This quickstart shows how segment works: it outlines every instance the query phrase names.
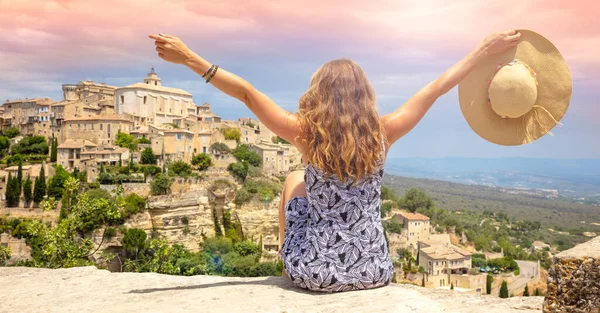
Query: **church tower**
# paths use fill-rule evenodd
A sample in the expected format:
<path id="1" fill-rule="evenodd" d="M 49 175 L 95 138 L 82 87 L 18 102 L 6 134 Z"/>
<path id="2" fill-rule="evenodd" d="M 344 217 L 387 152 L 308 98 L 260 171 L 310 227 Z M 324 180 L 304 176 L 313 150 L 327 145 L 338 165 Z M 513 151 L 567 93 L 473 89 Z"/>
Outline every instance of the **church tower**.
<path id="1" fill-rule="evenodd" d="M 151 71 L 145 79 L 144 77 L 144 84 L 148 84 L 157 86 L 161 86 L 161 80 L 157 75 L 154 69 L 152 66 Z"/>

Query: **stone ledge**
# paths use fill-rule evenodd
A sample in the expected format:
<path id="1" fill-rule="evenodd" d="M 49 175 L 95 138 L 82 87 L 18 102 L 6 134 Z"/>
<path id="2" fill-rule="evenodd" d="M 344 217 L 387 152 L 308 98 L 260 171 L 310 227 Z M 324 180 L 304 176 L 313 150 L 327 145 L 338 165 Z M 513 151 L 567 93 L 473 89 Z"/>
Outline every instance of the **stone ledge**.
<path id="1" fill-rule="evenodd" d="M 92 267 L 85 267 L 54 270 L 16 267 L 12 268 L 0 268 L 0 285 L 7 287 L 2 290 L 1 312 L 281 312 L 420 312 L 473 313 L 477 312 L 496 313 L 525 313 L 540 312 L 543 298 L 534 297 L 502 299 L 490 296 L 472 296 L 453 291 L 429 289 L 408 285 L 393 284 L 387 287 L 371 290 L 329 294 L 314 293 L 295 288 L 283 277 L 241 278 L 229 278 L 213 276 L 173 276 L 150 273 L 112 273 Z"/>
<path id="2" fill-rule="evenodd" d="M 600 312 L 600 236 L 585 243 L 578 245 L 570 250 L 564 251 L 556 255 L 553 260 L 553 264 L 549 269 L 547 298 L 544 300 L 543 312 L 548 313 L 577 313 Z"/>

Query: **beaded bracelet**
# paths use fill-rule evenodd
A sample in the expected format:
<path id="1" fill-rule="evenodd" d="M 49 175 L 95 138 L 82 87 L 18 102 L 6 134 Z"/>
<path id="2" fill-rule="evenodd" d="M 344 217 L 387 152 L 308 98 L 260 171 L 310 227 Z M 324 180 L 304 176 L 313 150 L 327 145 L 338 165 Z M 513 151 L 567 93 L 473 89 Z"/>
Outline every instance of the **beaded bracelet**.
<path id="1" fill-rule="evenodd" d="M 209 77 L 206 81 L 206 83 L 209 83 L 212 78 L 213 78 L 217 71 L 219 67 L 219 65 L 215 65 L 214 69 Z"/>
<path id="2" fill-rule="evenodd" d="M 204 74 L 203 73 L 201 77 L 203 77 L 203 78 L 209 73 L 213 70 L 214 66 L 215 65 L 211 65 L 211 67 L 209 67 L 209 68 Z"/>

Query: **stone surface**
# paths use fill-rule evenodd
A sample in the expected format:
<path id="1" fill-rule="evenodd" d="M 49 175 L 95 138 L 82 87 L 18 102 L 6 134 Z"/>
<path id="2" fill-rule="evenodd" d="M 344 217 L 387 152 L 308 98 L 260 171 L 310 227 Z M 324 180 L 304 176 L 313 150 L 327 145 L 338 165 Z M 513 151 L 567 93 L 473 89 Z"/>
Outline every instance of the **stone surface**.
<path id="1" fill-rule="evenodd" d="M 373 290 L 328 294 L 312 293 L 293 287 L 286 279 L 279 277 L 245 278 L 228 278 L 212 276 L 172 276 L 150 273 L 112 273 L 92 267 L 85 267 L 53 270 L 52 269 L 18 268 L 0 268 L 0 285 L 5 286 L 0 294 L 0 312 L 279 312 L 328 312 L 419 312 L 474 313 L 478 312 L 493 313 L 527 313 L 540 312 L 543 298 L 531 297 L 502 299 L 490 296 L 479 297 L 462 294 L 456 291 L 429 289 L 408 285 L 393 285 Z"/>
<path id="2" fill-rule="evenodd" d="M 600 236 L 585 243 L 578 245 L 572 249 L 560 253 L 555 256 L 553 260 L 553 264 L 550 268 L 548 273 L 547 296 L 544 302 L 543 308 L 543 312 L 552 313 L 564 312 L 575 313 L 600 312 Z"/>

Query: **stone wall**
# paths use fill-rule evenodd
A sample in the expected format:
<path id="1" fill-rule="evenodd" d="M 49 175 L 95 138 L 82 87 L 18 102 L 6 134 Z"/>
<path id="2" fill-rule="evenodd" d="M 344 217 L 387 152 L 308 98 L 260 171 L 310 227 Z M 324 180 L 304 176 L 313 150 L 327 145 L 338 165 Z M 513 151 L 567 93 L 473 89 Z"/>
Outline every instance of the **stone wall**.
<path id="1" fill-rule="evenodd" d="M 546 298 L 543 307 L 543 312 L 548 313 L 569 313 L 600 312 L 600 237 L 597 237 L 587 242 L 579 245 L 569 250 L 564 251 L 556 255 L 553 260 L 553 265 L 550 267 L 548 275 L 548 289 Z"/>

